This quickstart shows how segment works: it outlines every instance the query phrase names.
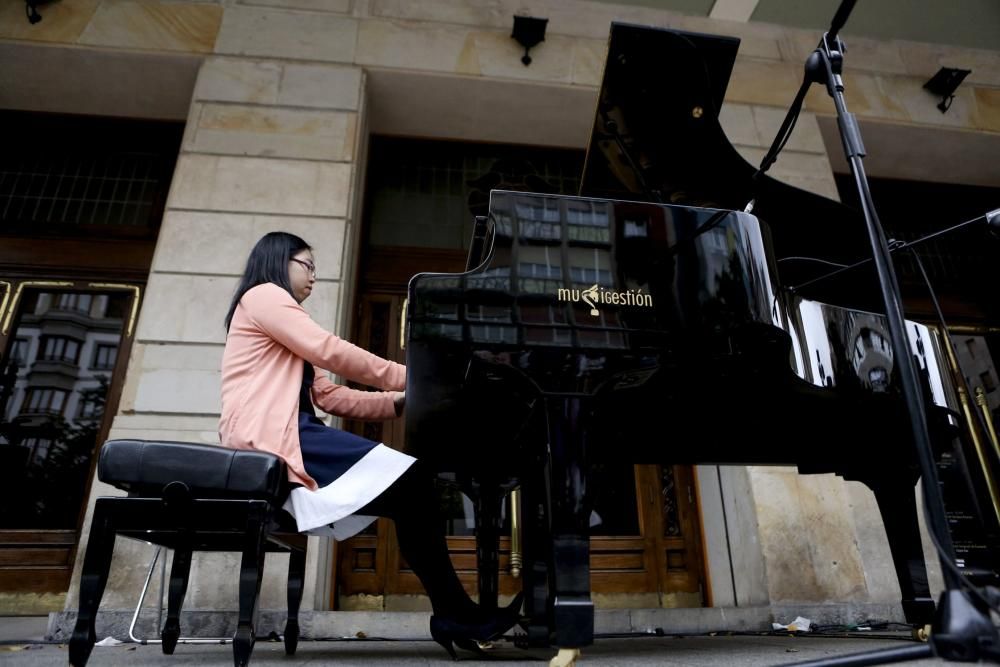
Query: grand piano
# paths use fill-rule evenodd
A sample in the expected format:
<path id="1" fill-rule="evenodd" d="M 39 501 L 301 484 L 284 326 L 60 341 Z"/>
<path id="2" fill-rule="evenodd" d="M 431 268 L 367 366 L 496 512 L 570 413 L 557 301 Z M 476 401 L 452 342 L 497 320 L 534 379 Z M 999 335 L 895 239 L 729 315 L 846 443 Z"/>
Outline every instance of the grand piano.
<path id="1" fill-rule="evenodd" d="M 794 465 L 803 473 L 831 473 L 862 482 L 874 492 L 884 521 L 909 623 L 929 624 L 933 612 L 917 521 L 914 488 L 919 472 L 886 323 L 875 311 L 878 297 L 874 274 L 858 271 L 846 281 L 820 283 L 809 293 L 789 288 L 818 275 L 817 266 L 780 260 L 800 256 L 850 263 L 869 254 L 860 215 L 840 204 L 767 178 L 752 179 L 755 169 L 736 152 L 719 125 L 718 115 L 738 46 L 738 39 L 614 24 L 579 197 L 493 190 L 487 217 L 478 219 L 466 273 L 415 275 L 408 287 L 406 443 L 409 451 L 457 477 L 476 499 L 481 594 L 495 602 L 499 503 L 506 491 L 518 485 L 523 496 L 526 643 L 579 647 L 593 642 L 588 526 L 593 498 L 587 471 L 597 462 Z M 920 323 L 906 322 L 911 353 L 917 361 L 934 446 L 945 452 L 960 442 L 958 407 L 939 335 Z M 720 420 L 715 396 L 724 394 L 725 418 Z M 752 197 L 757 201 L 752 215 L 742 211 Z"/>

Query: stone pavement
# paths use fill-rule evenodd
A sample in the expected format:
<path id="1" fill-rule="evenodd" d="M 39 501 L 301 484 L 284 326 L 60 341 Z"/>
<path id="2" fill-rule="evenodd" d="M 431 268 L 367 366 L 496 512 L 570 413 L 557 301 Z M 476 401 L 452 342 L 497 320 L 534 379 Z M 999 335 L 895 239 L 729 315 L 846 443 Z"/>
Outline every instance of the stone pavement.
<path id="1" fill-rule="evenodd" d="M 913 642 L 896 639 L 774 636 L 745 634 L 732 636 L 644 637 L 598 639 L 594 645 L 585 649 L 577 667 L 606 667 L 656 665 L 679 666 L 740 665 L 755 666 L 780 665 L 877 649 L 913 646 Z M 260 641 L 256 644 L 250 664 L 254 667 L 303 667 L 307 665 L 334 665 L 338 667 L 385 665 L 401 666 L 448 665 L 451 661 L 445 652 L 432 641 L 339 640 L 335 641 L 302 641 L 294 658 L 285 657 L 281 643 Z M 231 645 L 178 645 L 174 656 L 164 656 L 157 645 L 124 644 L 116 647 L 95 647 L 87 667 L 110 667 L 167 666 L 229 667 L 232 663 Z M 67 664 L 67 650 L 64 644 L 0 644 L 0 665 L 7 667 L 41 667 Z M 543 667 L 555 651 L 538 649 L 524 650 L 503 643 L 484 660 L 460 651 L 461 662 L 471 664 L 497 663 Z M 941 660 L 927 659 L 908 664 L 921 666 L 944 664 Z"/>

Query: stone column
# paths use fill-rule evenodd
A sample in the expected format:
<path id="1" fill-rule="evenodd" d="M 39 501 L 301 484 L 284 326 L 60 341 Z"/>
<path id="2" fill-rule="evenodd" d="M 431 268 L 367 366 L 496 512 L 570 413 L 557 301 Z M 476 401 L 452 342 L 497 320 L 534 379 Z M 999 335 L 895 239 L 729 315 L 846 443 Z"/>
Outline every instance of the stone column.
<path id="1" fill-rule="evenodd" d="M 358 154 L 363 144 L 363 70 L 353 65 L 354 20 L 346 17 L 235 6 L 227 9 L 215 50 L 201 65 L 155 254 L 120 405 L 110 436 L 216 443 L 220 398 L 220 364 L 225 337 L 224 318 L 251 246 L 265 233 L 279 229 L 299 235 L 314 247 L 319 279 L 313 297 L 303 305 L 323 327 L 342 335 L 348 334 L 349 283 L 354 269 L 360 173 Z M 239 554 L 196 554 L 185 609 L 228 610 L 237 606 Z M 134 607 L 153 547 L 120 539 L 102 609 L 122 611 Z M 311 538 L 303 610 L 322 608 L 328 596 L 329 542 Z M 268 556 L 260 608 L 284 609 L 287 556 Z M 66 611 L 74 612 L 78 603 L 78 580 L 95 498 L 117 492 L 95 480 Z M 120 612 L 112 629 L 120 635 Z"/>

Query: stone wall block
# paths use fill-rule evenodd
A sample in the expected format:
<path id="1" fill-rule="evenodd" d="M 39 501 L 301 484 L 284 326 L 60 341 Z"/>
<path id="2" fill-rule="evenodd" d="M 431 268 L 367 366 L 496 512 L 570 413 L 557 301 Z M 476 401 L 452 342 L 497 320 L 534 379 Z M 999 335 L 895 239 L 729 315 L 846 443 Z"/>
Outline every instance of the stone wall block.
<path id="1" fill-rule="evenodd" d="M 794 468 L 780 469 L 753 467 L 751 472 L 764 552 L 767 563 L 771 602 L 804 601 L 824 602 L 867 599 L 867 590 L 863 566 L 843 481 L 832 475 L 798 475 Z"/>
<path id="2" fill-rule="evenodd" d="M 205 100 L 239 102 L 259 104 L 273 104 L 277 102 L 279 86 L 282 76 L 282 68 L 280 64 L 272 62 L 259 62 L 243 59 L 213 57 L 206 59 L 199 72 L 194 94 L 194 100 Z"/>
<path id="3" fill-rule="evenodd" d="M 840 200 L 829 159 L 826 154 L 817 154 L 797 152 L 786 149 L 779 155 L 778 159 L 768 172 L 770 176 L 778 180 L 794 186 L 832 199 Z M 753 164 L 759 164 L 761 159 L 757 159 Z"/>
<path id="4" fill-rule="evenodd" d="M 216 431 L 218 426 L 218 419 L 216 415 L 169 415 L 129 413 L 116 415 L 112 429 L 112 437 L 122 437 L 114 434 L 122 430 L 135 431 L 147 431 L 153 429 L 163 429 L 178 432 Z M 210 346 L 220 350 L 219 356 L 221 360 L 221 346 Z"/>
<path id="5" fill-rule="evenodd" d="M 0 3 L 0 39 L 66 43 L 75 43 L 88 25 L 100 4 L 100 0 L 76 0 L 72 2 L 49 3 L 39 13 L 43 14 L 44 20 L 32 26 L 26 19 L 25 2 L 8 2 Z"/>
<path id="6" fill-rule="evenodd" d="M 223 322 L 238 282 L 237 277 L 229 277 L 152 273 L 148 284 L 146 301 L 156 307 L 144 308 L 137 333 L 137 339 L 146 342 L 225 343 L 225 331 Z M 302 305 L 320 325 L 330 331 L 336 331 L 337 316 L 340 294 L 337 282 L 317 281 L 313 295 Z"/>
<path id="7" fill-rule="evenodd" d="M 221 378 L 219 370 L 168 369 L 146 370 L 140 378 L 134 410 L 141 412 L 167 412 L 191 414 L 219 414 L 221 410 Z M 221 349 L 219 357 L 221 363 Z"/>
<path id="8" fill-rule="evenodd" d="M 924 81 L 928 80 L 942 67 L 958 68 L 971 70 L 962 85 L 976 84 L 1000 87 L 1000 50 L 991 50 L 964 48 L 946 45 L 904 41 L 898 41 L 899 49 L 907 73 Z"/>
<path id="9" fill-rule="evenodd" d="M 890 548 L 874 493 L 863 483 L 853 481 L 844 483 L 855 527 L 859 549 L 863 562 L 867 588 L 870 600 L 878 602 L 899 602 L 901 595 L 899 584 L 893 564 Z"/>
<path id="10" fill-rule="evenodd" d="M 577 85 L 599 87 L 603 78 L 604 68 L 607 56 L 608 45 L 606 41 L 581 39 L 573 42 L 571 83 Z"/>
<path id="11" fill-rule="evenodd" d="M 913 77 L 881 76 L 878 78 L 880 98 L 887 107 L 891 104 L 902 108 L 908 120 L 922 125 L 967 128 L 973 126 L 975 103 L 973 96 L 974 92 L 972 86 L 961 86 L 956 92 L 950 107 L 946 113 L 942 113 L 936 106 L 942 99 L 923 88 L 924 81 Z"/>
<path id="12" fill-rule="evenodd" d="M 798 506 L 808 529 L 804 536 L 810 543 L 811 562 L 821 591 L 826 595 L 829 601 L 865 600 L 868 594 L 864 568 L 859 548 L 857 534 L 849 504 L 844 481 L 834 475 L 798 475 Z"/>
<path id="13" fill-rule="evenodd" d="M 223 8 L 217 4 L 188 2 L 142 2 L 131 0 L 104 0 L 78 41 L 83 44 L 107 47 L 210 53 L 213 49 L 223 16 Z"/>
<path id="14" fill-rule="evenodd" d="M 722 105 L 719 115 L 719 122 L 731 144 L 749 147 L 759 147 L 764 146 L 758 133 L 754 120 L 753 109 L 750 105 L 740 104 L 732 102 L 727 102 Z"/>
<path id="15" fill-rule="evenodd" d="M 216 44 L 216 53 L 337 62 L 350 62 L 353 58 L 359 23 L 355 19 L 337 15 L 244 6 L 232 6 L 227 8 Z"/>
<path id="16" fill-rule="evenodd" d="M 339 161 L 351 161 L 354 153 L 354 129 L 356 114 L 349 112 L 335 112 L 209 104 L 201 105 L 186 134 L 183 149 L 187 151 L 262 157 L 275 157 Z"/>
<path id="17" fill-rule="evenodd" d="M 818 124 L 814 115 L 803 111 L 798 118 L 792 134 L 787 143 L 784 150 L 814 153 L 826 155 L 826 148 Z M 753 120 L 758 139 L 758 146 L 769 147 L 773 141 L 784 120 L 787 109 L 771 107 L 754 106 L 752 110 Z"/>
<path id="18" fill-rule="evenodd" d="M 901 51 L 901 43 L 894 40 L 880 40 L 862 37 L 845 32 L 841 36 L 847 47 L 844 58 L 844 74 L 848 75 L 853 71 L 860 71 L 904 74 L 908 71 Z M 786 28 L 780 44 L 782 58 L 786 61 L 804 66 L 807 59 L 817 47 L 824 31 L 814 31 Z"/>
<path id="19" fill-rule="evenodd" d="M 973 122 L 978 129 L 992 132 L 1000 133 L 1000 88 L 990 88 L 976 87 L 973 91 L 973 96 L 975 107 L 973 114 Z"/>
<path id="20" fill-rule="evenodd" d="M 350 164 L 278 159 L 269 159 L 183 154 L 178 161 L 167 208 L 342 217 L 346 214 L 347 191 L 351 169 Z"/>
<path id="21" fill-rule="evenodd" d="M 574 62 L 574 40 L 556 35 L 546 37 L 545 41 L 532 48 L 529 54 L 533 61 L 527 67 L 521 62 L 524 52 L 523 47 L 510 37 L 510 32 L 475 32 L 473 37 L 480 71 L 484 76 L 493 78 L 525 79 L 535 81 L 566 83 L 571 82 Z"/>
<path id="22" fill-rule="evenodd" d="M 801 67 L 782 62 L 774 62 L 762 60 L 736 59 L 725 98 L 726 102 L 733 102 L 778 107 L 786 107 L 793 100 L 801 82 Z"/>
<path id="23" fill-rule="evenodd" d="M 314 11 L 321 12 L 345 14 L 351 12 L 351 0 L 237 0 L 237 4 L 245 5 Z"/>
<path id="24" fill-rule="evenodd" d="M 409 0 L 371 0 L 370 16 L 391 19 L 449 23 L 511 31 L 514 14 L 549 18 L 546 36 L 553 35 L 606 39 L 613 21 L 665 27 L 669 21 L 677 20 L 679 15 L 651 8 L 617 5 L 609 3 L 578 0 L 567 2 L 560 0 L 537 0 L 527 3 L 520 0 L 447 0 L 431 2 L 413 2 Z"/>
<path id="25" fill-rule="evenodd" d="M 884 93 L 884 80 L 871 74 L 856 72 L 845 78 L 845 98 L 848 109 L 859 116 L 879 117 L 905 121 L 909 118 L 906 109 Z M 836 109 L 824 86 L 814 85 L 805 99 L 804 108 L 810 111 L 835 115 Z"/>
<path id="26" fill-rule="evenodd" d="M 244 269 L 247 256 L 255 243 L 266 233 L 274 231 L 286 231 L 300 236 L 312 246 L 319 280 L 336 280 L 341 278 L 343 249 L 346 222 L 342 219 L 331 218 L 255 215 L 183 211 L 168 211 L 161 226 L 154 267 L 158 271 L 182 273 L 204 273 L 210 269 L 212 273 L 239 276 Z M 218 248 L 226 248 L 226 253 L 219 253 Z"/>
<path id="27" fill-rule="evenodd" d="M 810 532 L 799 509 L 799 488 L 796 474 L 774 470 L 762 470 L 756 467 L 751 469 L 751 476 L 762 548 L 767 570 L 767 577 L 771 601 L 788 600 L 815 600 L 822 595 L 812 561 L 809 541 Z"/>
<path id="28" fill-rule="evenodd" d="M 473 31 L 461 26 L 403 21 L 367 20 L 359 25 L 355 62 L 362 65 L 444 72 L 479 73 L 473 56 L 475 45 L 467 40 L 473 39 Z"/>
<path id="29" fill-rule="evenodd" d="M 785 38 L 785 29 L 776 25 L 714 19 L 701 16 L 678 16 L 670 19 L 670 27 L 695 32 L 736 37 L 740 39 L 738 54 L 742 58 L 782 60 L 782 52 L 780 45 Z"/>
<path id="30" fill-rule="evenodd" d="M 150 276 L 145 300 L 136 335 L 137 340 L 149 342 L 222 343 L 226 340 L 223 321 L 238 280 L 234 277 L 201 276 L 166 274 L 153 272 Z"/>
<path id="31" fill-rule="evenodd" d="M 277 103 L 281 105 L 333 109 L 358 110 L 359 104 L 362 68 L 333 65 L 322 65 L 285 63 L 277 95 Z"/>

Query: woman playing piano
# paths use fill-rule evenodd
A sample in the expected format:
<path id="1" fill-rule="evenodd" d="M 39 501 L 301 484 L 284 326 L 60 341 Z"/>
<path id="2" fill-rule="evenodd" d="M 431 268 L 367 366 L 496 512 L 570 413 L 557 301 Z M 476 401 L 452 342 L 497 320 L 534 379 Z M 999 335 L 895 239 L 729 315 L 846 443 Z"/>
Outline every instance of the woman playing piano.
<path id="1" fill-rule="evenodd" d="M 465 592 L 451 564 L 431 475 L 416 459 L 388 447 L 325 425 L 316 415 L 314 405 L 331 414 L 354 419 L 382 420 L 400 416 L 404 404 L 405 367 L 367 352 L 318 326 L 301 306 L 315 287 L 316 269 L 310 246 L 301 238 L 281 231 L 262 236 L 251 252 L 225 320 L 228 331 L 222 365 L 222 411 L 219 430 L 222 444 L 234 448 L 268 450 L 286 461 L 292 489 L 284 508 L 295 517 L 299 531 L 347 539 L 381 516 L 394 519 L 401 552 L 426 589 L 434 611 L 430 632 L 454 657 L 453 641 L 463 648 L 475 649 L 475 641 L 491 639 L 514 626 L 520 598 L 507 609 L 488 613 L 473 602 Z M 356 390 L 331 382 L 327 372 L 383 390 L 374 392 Z"/>

